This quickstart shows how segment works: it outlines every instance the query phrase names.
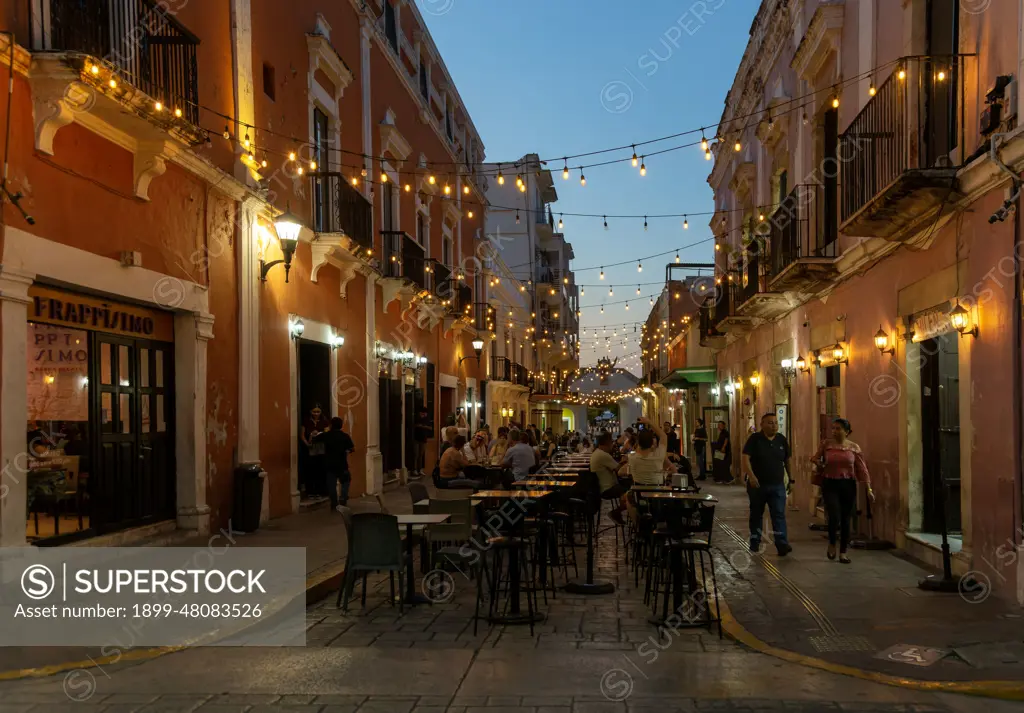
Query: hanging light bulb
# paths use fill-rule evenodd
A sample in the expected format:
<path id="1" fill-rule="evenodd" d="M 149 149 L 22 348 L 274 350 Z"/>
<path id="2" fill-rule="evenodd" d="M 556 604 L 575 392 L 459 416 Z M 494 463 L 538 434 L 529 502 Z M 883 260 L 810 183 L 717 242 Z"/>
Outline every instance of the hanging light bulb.
<path id="1" fill-rule="evenodd" d="M 709 145 L 707 140 L 703 128 L 701 132 L 702 137 L 700 146 L 703 151 L 707 152 L 709 148 Z"/>
<path id="2" fill-rule="evenodd" d="M 567 164 L 567 159 L 564 159 L 565 163 L 563 170 L 563 178 L 564 180 L 568 180 L 570 176 L 569 170 Z"/>
<path id="3" fill-rule="evenodd" d="M 629 309 L 629 305 L 628 300 L 625 304 L 625 310 L 628 311 Z"/>
<path id="4" fill-rule="evenodd" d="M 635 144 L 633 147 L 633 153 L 631 161 L 633 167 L 636 167 L 638 163 L 638 158 L 635 149 Z"/>
<path id="5" fill-rule="evenodd" d="M 644 218 L 644 230 L 647 231 L 648 229 L 647 215 Z"/>
<path id="6" fill-rule="evenodd" d="M 608 226 L 607 217 L 605 216 L 603 217 L 604 221 L 604 228 L 606 231 L 610 228 Z"/>
<path id="7" fill-rule="evenodd" d="M 640 174 L 642 176 L 646 176 L 647 170 L 643 158 L 641 159 Z"/>
<path id="8" fill-rule="evenodd" d="M 518 175 L 517 173 L 516 183 L 517 187 L 519 187 L 523 185 L 523 178 L 521 173 L 519 173 Z"/>
<path id="9" fill-rule="evenodd" d="M 225 140 L 230 140 L 231 137 L 229 128 L 226 124 L 224 131 L 222 135 Z"/>
<path id="10" fill-rule="evenodd" d="M 614 295 L 613 290 L 613 286 L 610 286 L 609 289 L 609 297 L 613 297 Z"/>
<path id="11" fill-rule="evenodd" d="M 407 182 L 404 186 L 404 190 L 408 193 L 411 192 L 411 185 L 408 183 Z"/>
<path id="12" fill-rule="evenodd" d="M 155 111 L 160 112 L 163 110 L 163 104 L 159 101 L 154 102 L 154 107 Z"/>
<path id="13" fill-rule="evenodd" d="M 604 280 L 605 278 L 605 274 L 602 267 L 600 274 L 600 280 Z"/>
<path id="14" fill-rule="evenodd" d="M 641 294 L 641 289 L 639 285 L 638 284 L 637 291 L 636 290 L 638 296 L 639 295 Z"/>
<path id="15" fill-rule="evenodd" d="M 353 176 L 351 180 L 351 183 L 353 187 L 358 186 L 359 181 L 358 177 Z M 299 167 L 299 171 L 301 174 L 301 167 Z"/>
<path id="16" fill-rule="evenodd" d="M 643 268 L 642 267 L 642 263 L 638 262 L 638 272 L 642 272 Z"/>
<path id="17" fill-rule="evenodd" d="M 734 148 L 735 152 L 739 152 L 742 150 L 742 146 L 741 142 L 738 138 L 734 145 Z"/>
<path id="18" fill-rule="evenodd" d="M 303 167 L 299 166 L 297 169 L 297 174 L 301 176 L 302 174 L 303 176 L 304 171 Z"/>
<path id="19" fill-rule="evenodd" d="M 872 78 L 869 84 L 869 88 L 868 92 L 870 96 L 874 97 L 877 93 L 877 89 Z"/>
<path id="20" fill-rule="evenodd" d="M 898 70 L 898 75 L 897 75 L 900 80 L 904 80 L 906 77 L 906 70 L 902 67 Z"/>
<path id="21" fill-rule="evenodd" d="M 705 160 L 709 162 L 712 158 L 712 154 L 710 148 L 709 148 L 705 150 Z"/>
<path id="22" fill-rule="evenodd" d="M 246 134 L 243 141 L 243 146 L 245 149 L 249 149 L 251 142 L 248 133 L 246 133 Z"/>
<path id="23" fill-rule="evenodd" d="M 581 186 L 585 187 L 586 185 L 586 179 L 581 166 L 581 175 L 580 180 Z"/>
<path id="24" fill-rule="evenodd" d="M 562 218 L 562 214 L 560 214 L 558 225 L 559 230 L 562 230 L 564 226 L 563 220 Z"/>
<path id="25" fill-rule="evenodd" d="M 604 314 L 604 309 L 603 304 L 600 309 L 600 313 L 603 314 Z"/>
<path id="26" fill-rule="evenodd" d="M 388 174 L 382 171 L 380 177 L 380 181 L 383 185 L 384 184 L 388 182 Z"/>
<path id="27" fill-rule="evenodd" d="M 517 225 L 520 224 L 520 216 L 518 208 L 516 211 L 515 221 Z"/>
<path id="28" fill-rule="evenodd" d="M 505 181 L 501 168 L 501 164 L 498 165 L 497 181 L 499 185 L 504 185 Z"/>
<path id="29" fill-rule="evenodd" d="M 654 304 L 654 301 L 652 296 L 649 301 L 651 306 L 655 305 Z"/>
<path id="30" fill-rule="evenodd" d="M 293 151 L 288 153 L 288 160 L 291 161 L 295 161 L 297 157 L 296 153 Z"/>
<path id="31" fill-rule="evenodd" d="M 428 178 L 428 182 L 431 186 L 436 184 L 436 178 L 432 173 Z"/>
<path id="32" fill-rule="evenodd" d="M 684 230 L 688 230 L 689 228 L 688 220 L 687 216 L 684 215 L 684 219 L 683 228 Z"/>
<path id="33" fill-rule="evenodd" d="M 581 288 L 581 297 L 584 297 L 585 295 L 585 288 Z"/>
<path id="34" fill-rule="evenodd" d="M 526 182 L 522 183 L 518 186 L 519 190 L 521 193 L 525 193 L 527 189 Z"/>
<path id="35" fill-rule="evenodd" d="M 464 195 L 468 195 L 470 192 L 470 188 L 468 184 L 467 184 L 463 186 L 463 191 Z"/>
<path id="36" fill-rule="evenodd" d="M 681 262 L 681 259 L 679 253 L 677 252 L 675 256 L 675 261 L 677 264 Z"/>
<path id="37" fill-rule="evenodd" d="M 833 98 L 831 104 L 833 109 L 838 109 L 840 105 L 840 101 L 838 93 L 834 93 Z"/>

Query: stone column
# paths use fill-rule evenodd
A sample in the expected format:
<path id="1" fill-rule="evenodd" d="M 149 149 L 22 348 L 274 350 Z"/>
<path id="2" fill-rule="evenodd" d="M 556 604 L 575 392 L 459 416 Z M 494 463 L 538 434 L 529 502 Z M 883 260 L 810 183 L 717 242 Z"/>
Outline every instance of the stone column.
<path id="1" fill-rule="evenodd" d="M 0 265 L 0 327 L 2 331 L 0 350 L 2 417 L 0 424 L 0 547 L 24 546 L 26 542 L 27 485 L 28 460 L 26 434 L 28 409 L 27 402 L 27 325 L 29 298 L 27 292 L 33 281 L 33 275 L 15 272 Z"/>
<path id="2" fill-rule="evenodd" d="M 207 397 L 207 342 L 213 338 L 213 315 L 206 313 L 186 313 L 175 314 L 175 403 L 177 482 L 177 523 L 179 529 L 197 531 L 201 536 L 209 533 L 210 508 L 207 503 L 207 468 L 206 447 L 207 425 L 206 411 Z"/>
<path id="3" fill-rule="evenodd" d="M 239 276 L 239 435 L 238 463 L 259 463 L 260 389 L 259 377 L 260 361 L 260 281 L 256 231 L 257 227 L 258 202 L 249 198 L 240 203 L 238 268 Z"/>
<path id="4" fill-rule="evenodd" d="M 376 273 L 366 271 L 365 276 L 365 323 L 366 327 L 365 354 L 365 394 L 367 434 L 366 459 L 367 491 L 372 494 L 383 492 L 384 475 L 383 470 L 383 462 L 380 446 L 379 394 L 376 350 Z"/>

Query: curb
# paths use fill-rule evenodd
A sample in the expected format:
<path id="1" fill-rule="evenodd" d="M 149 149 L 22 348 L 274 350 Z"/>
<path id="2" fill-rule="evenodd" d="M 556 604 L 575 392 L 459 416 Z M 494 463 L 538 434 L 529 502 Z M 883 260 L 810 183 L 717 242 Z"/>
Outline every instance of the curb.
<path id="1" fill-rule="evenodd" d="M 719 592 L 719 602 L 723 634 L 755 651 L 785 661 L 803 666 L 885 685 L 928 692 L 954 693 L 1007 700 L 1024 701 L 1024 681 L 929 681 L 896 676 L 831 662 L 810 656 L 775 647 L 759 639 L 743 627 L 732 614 L 724 596 Z"/>
<path id="2" fill-rule="evenodd" d="M 129 662 L 140 662 L 154 659 L 190 648 L 188 645 L 164 647 L 143 648 L 125 653 L 96 658 L 92 658 L 82 661 L 64 662 L 40 667 L 0 671 L 0 682 L 32 678 L 42 678 L 73 670 L 81 670 Z M 340 586 L 344 573 L 344 564 L 340 563 L 333 566 L 329 566 L 306 581 L 306 605 L 308 606 L 321 600 Z"/>

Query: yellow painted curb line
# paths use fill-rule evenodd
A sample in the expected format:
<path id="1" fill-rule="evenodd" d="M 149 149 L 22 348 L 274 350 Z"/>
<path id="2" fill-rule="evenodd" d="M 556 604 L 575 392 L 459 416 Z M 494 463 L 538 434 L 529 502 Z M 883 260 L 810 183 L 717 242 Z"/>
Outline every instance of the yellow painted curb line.
<path id="1" fill-rule="evenodd" d="M 165 647 L 145 648 L 83 661 L 66 662 L 39 667 L 0 671 L 0 681 L 9 681 L 30 678 L 39 678 L 51 676 L 67 671 L 93 668 L 129 662 L 152 660 L 168 654 L 184 650 L 190 647 L 182 645 Z M 342 576 L 345 565 L 337 565 L 319 573 L 306 581 L 306 593 L 307 605 L 322 598 L 335 587 L 335 580 Z"/>
<path id="2" fill-rule="evenodd" d="M 774 647 L 759 639 L 744 628 L 732 614 L 723 596 L 719 593 L 723 631 L 731 638 L 756 651 L 788 662 L 837 674 L 886 685 L 930 692 L 956 693 L 1010 700 L 1024 700 L 1024 682 L 1016 681 L 930 681 L 901 677 L 834 663 L 821 659 Z"/>

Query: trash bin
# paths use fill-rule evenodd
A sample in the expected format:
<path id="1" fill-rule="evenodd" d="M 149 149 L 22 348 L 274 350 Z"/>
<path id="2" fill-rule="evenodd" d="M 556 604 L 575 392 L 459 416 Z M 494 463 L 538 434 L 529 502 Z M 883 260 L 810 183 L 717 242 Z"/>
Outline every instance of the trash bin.
<path id="1" fill-rule="evenodd" d="M 243 532 L 255 532 L 259 527 L 262 507 L 263 481 L 266 475 L 260 464 L 239 464 L 234 470 L 234 502 L 232 528 L 236 531 Z"/>

